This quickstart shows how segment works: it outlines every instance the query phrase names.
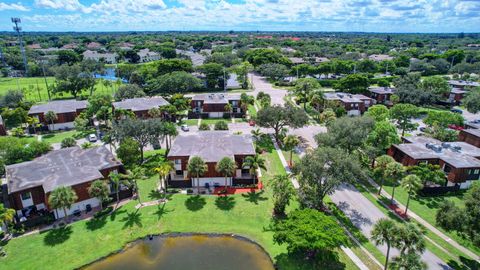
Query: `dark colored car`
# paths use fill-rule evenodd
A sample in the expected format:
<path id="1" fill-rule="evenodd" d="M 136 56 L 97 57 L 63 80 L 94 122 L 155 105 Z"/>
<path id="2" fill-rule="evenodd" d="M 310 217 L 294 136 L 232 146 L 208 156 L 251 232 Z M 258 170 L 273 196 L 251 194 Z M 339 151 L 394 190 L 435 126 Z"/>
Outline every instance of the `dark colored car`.
<path id="1" fill-rule="evenodd" d="M 450 110 L 450 111 L 454 113 L 463 114 L 463 111 L 459 109 L 454 108 Z"/>

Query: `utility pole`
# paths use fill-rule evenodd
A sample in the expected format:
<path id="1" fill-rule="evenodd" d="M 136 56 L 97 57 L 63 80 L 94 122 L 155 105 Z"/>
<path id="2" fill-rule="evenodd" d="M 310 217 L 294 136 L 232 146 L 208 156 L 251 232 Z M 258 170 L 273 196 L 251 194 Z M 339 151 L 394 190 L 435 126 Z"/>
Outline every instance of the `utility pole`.
<path id="1" fill-rule="evenodd" d="M 22 28 L 18 25 L 21 23 L 21 19 L 19 18 L 12 17 L 11 20 L 15 25 L 13 28 L 16 32 L 18 36 L 20 49 L 22 54 L 25 71 L 25 76 L 27 76 L 28 72 L 28 65 L 26 57 L 25 50 L 23 45 L 23 41 L 21 36 L 21 32 Z"/>
<path id="2" fill-rule="evenodd" d="M 226 79 L 225 68 L 223 68 L 223 78 L 224 92 L 226 92 Z"/>

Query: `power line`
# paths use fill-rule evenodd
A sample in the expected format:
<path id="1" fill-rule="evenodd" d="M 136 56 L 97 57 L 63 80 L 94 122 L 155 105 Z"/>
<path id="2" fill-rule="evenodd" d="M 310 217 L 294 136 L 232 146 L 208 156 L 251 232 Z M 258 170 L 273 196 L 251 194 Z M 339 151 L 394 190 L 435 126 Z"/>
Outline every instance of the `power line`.
<path id="1" fill-rule="evenodd" d="M 11 20 L 15 25 L 13 28 L 16 32 L 18 36 L 20 49 L 22 54 L 25 71 L 25 76 L 27 76 L 28 72 L 28 67 L 27 60 L 22 38 L 21 32 L 22 28 L 18 25 L 21 23 L 21 19 L 19 18 L 12 17 Z"/>

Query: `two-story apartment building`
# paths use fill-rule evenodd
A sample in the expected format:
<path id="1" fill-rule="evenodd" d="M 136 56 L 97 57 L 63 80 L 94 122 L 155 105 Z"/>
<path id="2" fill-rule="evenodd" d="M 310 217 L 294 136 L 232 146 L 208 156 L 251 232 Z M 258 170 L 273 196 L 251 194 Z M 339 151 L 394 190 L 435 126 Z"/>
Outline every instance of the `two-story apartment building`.
<path id="1" fill-rule="evenodd" d="M 107 178 L 110 172 L 125 172 L 122 163 L 114 157 L 112 153 L 104 146 L 87 149 L 83 149 L 79 147 L 71 147 L 52 151 L 31 161 L 5 166 L 8 193 L 9 207 L 15 209 L 19 219 L 27 219 L 36 215 L 41 211 L 53 212 L 56 218 L 64 217 L 64 213 L 63 209 L 53 209 L 49 206 L 48 201 L 50 193 L 58 187 L 63 186 L 67 186 L 72 187 L 78 198 L 71 208 L 67 210 L 67 215 L 71 215 L 76 210 L 82 211 L 99 206 L 100 202 L 97 198 L 90 197 L 87 190 L 93 181 Z"/>
<path id="2" fill-rule="evenodd" d="M 49 130 L 53 130 L 66 129 L 74 128 L 74 120 L 82 111 L 86 109 L 87 105 L 87 101 L 69 100 L 59 100 L 55 101 L 51 101 L 46 103 L 34 105 L 31 107 L 28 113 L 29 116 L 37 118 L 41 124 L 48 126 Z M 57 117 L 53 125 L 45 119 L 45 114 L 50 111 L 55 113 Z"/>
<path id="3" fill-rule="evenodd" d="M 100 53 L 96 51 L 86 50 L 88 51 L 83 52 L 83 58 L 87 60 L 102 61 L 105 63 L 112 64 L 116 64 L 118 55 L 117 53 Z"/>
<path id="4" fill-rule="evenodd" d="M 159 53 L 151 51 L 147 48 L 141 50 L 137 53 L 140 58 L 140 61 L 138 62 L 142 63 L 154 61 L 159 60 L 161 59 L 161 55 Z"/>
<path id="5" fill-rule="evenodd" d="M 232 112 L 234 117 L 242 117 L 245 115 L 245 111 L 241 107 L 240 94 L 213 93 L 208 94 L 200 94 L 192 96 L 191 105 L 191 112 L 189 112 L 189 117 L 194 118 L 202 117 L 203 118 L 221 118 L 225 116 L 229 116 Z M 226 104 L 231 104 L 232 110 L 230 113 L 226 108 Z"/>
<path id="6" fill-rule="evenodd" d="M 389 106 L 393 105 L 392 104 L 390 100 L 391 95 L 394 94 L 395 89 L 394 88 L 386 87 L 371 87 L 367 90 L 370 92 L 370 98 L 372 98 L 373 99 L 375 104 L 383 104 Z"/>
<path id="7" fill-rule="evenodd" d="M 112 102 L 113 110 L 121 109 L 130 111 L 134 113 L 137 118 L 147 118 L 151 117 L 149 114 L 149 110 L 154 108 L 158 108 L 162 106 L 169 105 L 169 102 L 162 97 L 158 96 L 154 96 L 152 97 L 146 97 L 127 99 L 117 102 Z"/>
<path id="8" fill-rule="evenodd" d="M 168 154 L 166 157 L 174 163 L 174 170 L 170 173 L 169 180 L 169 185 L 173 187 L 197 187 L 197 182 L 194 175 L 190 175 L 187 169 L 189 160 L 195 156 L 201 157 L 206 163 L 208 168 L 206 173 L 200 176 L 200 187 L 205 187 L 207 183 L 210 187 L 217 186 L 225 186 L 225 177 L 215 170 L 215 166 L 222 158 L 227 157 L 231 158 L 236 161 L 237 168 L 234 176 L 228 179 L 228 185 L 249 184 L 253 184 L 253 177 L 249 172 L 249 168 L 243 167 L 243 163 L 246 157 L 256 155 L 252 140 L 251 135 L 236 135 L 226 131 L 202 131 L 196 133 L 182 134 L 176 137 Z"/>
<path id="9" fill-rule="evenodd" d="M 374 104 L 374 100 L 371 98 L 364 95 L 358 94 L 353 94 L 338 92 L 328 92 L 324 94 L 324 100 L 329 101 L 337 102 L 344 107 L 347 112 L 347 116 L 358 116 L 364 113 L 368 108 Z"/>
<path id="10" fill-rule="evenodd" d="M 480 83 L 472 81 L 458 80 L 449 80 L 448 83 L 452 88 L 463 89 L 461 90 L 478 87 L 480 86 Z"/>
<path id="11" fill-rule="evenodd" d="M 396 161 L 401 163 L 406 166 L 413 166 L 422 163 L 426 163 L 439 165 L 446 174 L 446 181 L 445 186 L 453 186 L 457 185 L 462 189 L 468 188 L 473 182 L 480 179 L 480 148 L 465 142 L 455 142 L 443 143 L 435 139 L 421 136 L 415 136 L 411 137 L 403 137 L 405 143 L 394 145 L 388 150 L 388 154 L 393 157 Z"/>
<path id="12" fill-rule="evenodd" d="M 461 141 L 462 141 L 477 147 L 480 147 L 480 129 L 473 128 L 470 128 L 462 130 L 459 133 L 458 140 Z"/>

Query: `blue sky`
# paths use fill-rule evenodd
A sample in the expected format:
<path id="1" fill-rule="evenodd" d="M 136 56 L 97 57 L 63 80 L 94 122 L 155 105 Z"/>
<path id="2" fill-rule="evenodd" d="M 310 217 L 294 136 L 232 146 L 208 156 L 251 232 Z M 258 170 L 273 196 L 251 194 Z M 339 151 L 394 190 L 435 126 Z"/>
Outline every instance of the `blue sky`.
<path id="1" fill-rule="evenodd" d="M 127 31 L 140 30 L 155 31 L 178 30 L 273 30 L 296 31 L 357 31 L 380 32 L 480 32 L 480 0 L 28 0 L 0 0 L 0 31 L 11 31 L 10 17 L 14 16 L 22 18 L 22 26 L 25 31 Z"/>

